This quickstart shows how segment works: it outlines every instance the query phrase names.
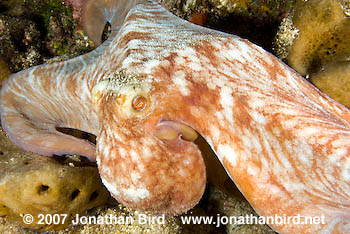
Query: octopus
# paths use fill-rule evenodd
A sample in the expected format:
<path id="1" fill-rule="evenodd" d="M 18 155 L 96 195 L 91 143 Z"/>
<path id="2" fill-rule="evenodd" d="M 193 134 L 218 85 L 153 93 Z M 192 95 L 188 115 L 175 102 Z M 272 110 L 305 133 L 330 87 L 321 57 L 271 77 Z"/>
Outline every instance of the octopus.
<path id="1" fill-rule="evenodd" d="M 148 0 L 87 0 L 83 9 L 83 24 L 88 35 L 99 46 L 92 52 L 70 60 L 52 64 L 41 65 L 13 74 L 2 87 L 0 97 L 1 122 L 10 139 L 23 149 L 45 155 L 80 154 L 96 160 L 102 181 L 114 198 L 126 206 L 154 214 L 178 215 L 187 211 L 201 199 L 206 183 L 205 165 L 197 145 L 193 142 L 199 134 L 207 141 L 231 178 L 258 214 L 265 217 L 284 217 L 286 222 L 268 223 L 276 231 L 282 233 L 350 233 L 350 110 L 327 96 L 270 53 L 248 41 L 238 37 L 192 24 L 175 16 L 156 2 Z M 96 144 L 62 133 L 59 128 L 79 129 L 97 136 Z M 108 39 L 102 43 L 101 36 L 107 22 L 111 25 L 111 33 Z M 323 217 L 319 222 L 302 224 L 304 217 Z M 290 222 L 293 217 L 302 218 L 300 223 Z"/>

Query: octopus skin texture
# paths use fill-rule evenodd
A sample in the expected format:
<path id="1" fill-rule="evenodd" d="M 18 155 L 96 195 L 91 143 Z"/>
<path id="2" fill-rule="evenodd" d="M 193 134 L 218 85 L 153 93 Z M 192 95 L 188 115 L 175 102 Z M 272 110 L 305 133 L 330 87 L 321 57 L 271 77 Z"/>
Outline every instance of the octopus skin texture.
<path id="1" fill-rule="evenodd" d="M 325 222 L 317 224 L 269 224 L 273 229 L 281 233 L 349 233 L 350 211 L 350 111 L 321 92 L 282 62 L 258 46 L 236 36 L 194 25 L 175 16 L 155 2 L 147 0 L 132 1 L 88 0 L 83 8 L 83 23 L 89 37 L 99 46 L 92 52 L 64 62 L 34 67 L 12 75 L 3 87 L 0 94 L 1 122 L 11 140 L 24 149 L 44 155 L 80 154 L 96 160 L 103 183 L 117 200 L 127 206 L 156 214 L 178 215 L 193 207 L 202 196 L 206 181 L 205 166 L 199 149 L 193 142 L 198 132 L 208 142 L 231 178 L 258 214 L 262 216 L 323 216 Z M 84 140 L 61 133 L 56 129 L 61 127 L 78 129 L 97 135 L 96 146 Z M 110 22 L 112 31 L 109 38 L 101 44 L 101 35 L 106 23 Z"/>

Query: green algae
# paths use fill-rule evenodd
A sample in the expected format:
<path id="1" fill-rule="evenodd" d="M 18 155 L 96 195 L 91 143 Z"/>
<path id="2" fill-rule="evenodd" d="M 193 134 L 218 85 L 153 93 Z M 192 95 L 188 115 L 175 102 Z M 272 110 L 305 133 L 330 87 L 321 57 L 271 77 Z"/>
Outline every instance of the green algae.
<path id="1" fill-rule="evenodd" d="M 79 22 L 73 18 L 73 10 L 72 6 L 66 6 L 62 1 L 56 0 L 6 0 L 0 2 L 0 56 L 6 61 L 12 73 L 47 61 L 54 57 L 64 55 L 65 58 L 71 58 L 90 51 L 93 49 L 93 45 L 88 39 L 80 28 Z"/>
<path id="2" fill-rule="evenodd" d="M 55 17 L 59 16 L 63 19 L 62 21 L 62 25 L 67 28 L 72 27 L 73 30 L 75 26 L 73 19 L 73 8 L 70 6 L 66 6 L 61 2 L 63 1 L 51 0 L 45 0 L 37 1 L 33 0 L 33 4 L 31 5 L 34 9 L 34 14 L 40 17 L 42 22 L 44 22 L 44 23 L 47 29 L 49 26 L 50 17 Z"/>

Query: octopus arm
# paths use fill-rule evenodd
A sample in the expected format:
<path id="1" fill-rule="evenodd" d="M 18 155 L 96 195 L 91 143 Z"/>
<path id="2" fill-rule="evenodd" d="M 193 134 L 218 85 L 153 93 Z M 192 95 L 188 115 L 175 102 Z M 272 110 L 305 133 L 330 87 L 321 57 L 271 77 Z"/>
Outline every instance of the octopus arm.
<path id="1" fill-rule="evenodd" d="M 186 111 L 188 113 L 199 113 L 197 121 L 185 115 L 180 117 L 183 121 L 196 129 L 212 146 L 228 173 L 255 210 L 262 216 L 310 217 L 324 217 L 322 224 L 310 224 L 300 225 L 291 223 L 282 225 L 270 224 L 273 229 L 281 233 L 345 233 L 350 222 L 350 158 L 349 109 L 339 104 L 322 93 L 277 59 L 244 41 L 240 41 L 240 47 L 250 47 L 249 53 L 227 54 L 223 59 L 228 57 L 234 68 L 231 75 L 225 81 L 217 80 L 216 87 L 209 83 L 200 98 L 208 100 Z M 226 67 L 222 66 L 217 69 L 210 69 L 212 76 L 205 79 L 213 82 Z M 201 73 L 195 80 L 203 85 L 196 87 L 204 87 L 208 82 L 202 79 Z M 220 65 L 225 63 L 219 56 L 216 59 Z M 205 103 L 216 103 L 214 108 Z M 232 46 L 239 44 L 233 41 Z M 196 93 L 190 89 L 190 93 Z"/>
<path id="2" fill-rule="evenodd" d="M 3 86 L 0 93 L 0 102 L 1 120 L 2 126 L 11 140 L 24 149 L 32 152 L 50 156 L 55 154 L 59 155 L 66 154 L 77 154 L 86 156 L 95 161 L 95 145 L 85 140 L 61 133 L 56 128 L 63 127 L 77 129 L 95 134 L 98 127 L 97 117 L 94 109 L 91 105 L 90 88 L 93 82 L 90 78 L 83 81 L 80 77 L 83 76 L 82 72 L 86 67 L 90 67 L 90 59 L 100 53 L 99 50 L 90 53 L 68 61 L 52 64 L 38 66 L 12 75 Z M 84 74 L 92 77 L 94 74 Z"/>

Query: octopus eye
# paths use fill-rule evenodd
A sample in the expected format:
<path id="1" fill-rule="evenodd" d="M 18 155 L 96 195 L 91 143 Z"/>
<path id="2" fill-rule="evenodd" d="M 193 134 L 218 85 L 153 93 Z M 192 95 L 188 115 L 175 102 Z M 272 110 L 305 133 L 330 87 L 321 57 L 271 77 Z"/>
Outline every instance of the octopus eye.
<path id="1" fill-rule="evenodd" d="M 137 111 L 141 111 L 145 109 L 147 101 L 145 97 L 141 96 L 137 95 L 139 96 L 134 97 L 133 101 L 132 102 L 132 107 Z"/>

